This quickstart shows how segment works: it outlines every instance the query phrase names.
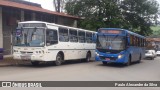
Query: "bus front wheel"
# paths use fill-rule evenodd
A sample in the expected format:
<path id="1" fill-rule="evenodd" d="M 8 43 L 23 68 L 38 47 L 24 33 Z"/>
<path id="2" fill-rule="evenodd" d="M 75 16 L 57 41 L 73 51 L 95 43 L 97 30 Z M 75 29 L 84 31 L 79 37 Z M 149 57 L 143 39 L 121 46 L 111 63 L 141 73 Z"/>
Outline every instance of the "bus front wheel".
<path id="1" fill-rule="evenodd" d="M 32 65 L 34 66 L 38 66 L 40 62 L 38 61 L 31 61 Z"/>
<path id="2" fill-rule="evenodd" d="M 58 66 L 62 64 L 63 60 L 63 58 L 61 54 L 58 54 L 56 58 L 55 65 Z"/>
<path id="3" fill-rule="evenodd" d="M 102 61 L 103 65 L 108 65 L 108 62 L 103 62 Z"/>

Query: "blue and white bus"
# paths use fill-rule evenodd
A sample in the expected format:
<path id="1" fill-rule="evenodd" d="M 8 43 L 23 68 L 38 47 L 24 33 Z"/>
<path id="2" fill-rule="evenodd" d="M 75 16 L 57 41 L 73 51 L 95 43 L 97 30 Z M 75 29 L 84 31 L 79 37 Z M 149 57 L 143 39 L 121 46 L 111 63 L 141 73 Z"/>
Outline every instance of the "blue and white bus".
<path id="1" fill-rule="evenodd" d="M 145 37 L 130 31 L 124 29 L 114 28 L 100 28 L 97 33 L 96 38 L 96 55 L 95 57 L 96 61 L 101 61 L 104 63 L 102 64 L 115 63 L 120 63 L 128 65 L 132 64 L 130 63 L 135 61 L 139 62 L 144 58 L 145 54 Z"/>

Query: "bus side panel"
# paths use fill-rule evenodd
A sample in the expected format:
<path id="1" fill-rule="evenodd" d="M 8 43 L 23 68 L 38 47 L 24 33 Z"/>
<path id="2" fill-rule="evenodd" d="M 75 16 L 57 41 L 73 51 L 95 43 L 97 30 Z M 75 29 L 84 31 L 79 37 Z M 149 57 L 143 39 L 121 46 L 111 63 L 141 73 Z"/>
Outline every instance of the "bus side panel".
<path id="1" fill-rule="evenodd" d="M 95 50 L 91 50 L 91 59 L 94 60 L 95 60 Z"/>
<path id="2" fill-rule="evenodd" d="M 79 59 L 83 59 L 86 58 L 86 53 L 87 53 L 85 49 L 85 43 L 78 43 L 78 48 L 77 46 L 78 51 Z"/>
<path id="3" fill-rule="evenodd" d="M 129 55 L 131 55 L 131 60 L 132 62 L 140 60 L 139 59 L 141 54 L 141 59 L 143 59 L 145 54 L 145 49 L 141 47 L 130 46 L 127 51 L 128 51 Z M 128 55 L 128 57 L 129 57 L 129 56 Z"/>
<path id="4" fill-rule="evenodd" d="M 69 42 L 67 43 L 67 47 L 65 46 L 63 46 L 67 48 L 64 48 L 65 52 L 64 50 L 65 60 L 71 60 L 84 58 L 84 57 L 83 53 L 84 55 L 84 49 L 82 48 L 84 48 L 83 44 L 78 43 L 74 43 Z"/>
<path id="5" fill-rule="evenodd" d="M 59 50 L 57 50 L 55 45 L 51 46 L 49 46 L 45 49 L 47 49 L 46 52 L 44 59 L 47 61 L 55 61 L 56 59 L 57 53 L 58 55 Z"/>

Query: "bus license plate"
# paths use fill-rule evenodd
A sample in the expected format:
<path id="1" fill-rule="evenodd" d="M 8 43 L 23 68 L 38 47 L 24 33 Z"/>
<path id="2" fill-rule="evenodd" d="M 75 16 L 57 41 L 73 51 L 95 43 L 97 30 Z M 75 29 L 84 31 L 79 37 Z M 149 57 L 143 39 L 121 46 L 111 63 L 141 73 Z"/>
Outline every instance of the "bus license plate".
<path id="1" fill-rule="evenodd" d="M 26 60 L 31 60 L 31 56 L 21 56 L 21 59 Z"/>
<path id="2" fill-rule="evenodd" d="M 110 60 L 110 58 L 106 58 L 106 60 Z"/>

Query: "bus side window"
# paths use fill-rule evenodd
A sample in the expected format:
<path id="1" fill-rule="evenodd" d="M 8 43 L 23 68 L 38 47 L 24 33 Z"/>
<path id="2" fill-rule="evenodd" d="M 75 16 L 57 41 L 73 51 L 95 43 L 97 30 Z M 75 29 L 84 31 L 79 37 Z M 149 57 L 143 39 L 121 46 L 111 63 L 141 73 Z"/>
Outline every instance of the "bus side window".
<path id="1" fill-rule="evenodd" d="M 92 43 L 96 43 L 97 35 L 96 33 L 92 33 Z"/>
<path id="2" fill-rule="evenodd" d="M 133 46 L 134 46 L 134 39 L 133 35 L 130 35 L 130 45 Z"/>
<path id="3" fill-rule="evenodd" d="M 133 41 L 134 39 L 134 46 L 136 46 L 136 38 L 135 35 Z"/>
<path id="4" fill-rule="evenodd" d="M 58 42 L 58 38 L 57 31 L 56 30 L 52 30 L 48 29 L 46 32 L 46 42 L 47 46 L 50 45 L 57 44 Z"/>
<path id="5" fill-rule="evenodd" d="M 69 32 L 69 36 L 70 42 L 78 42 L 77 30 L 71 30 L 70 28 Z"/>
<path id="6" fill-rule="evenodd" d="M 69 40 L 68 33 L 68 29 L 66 28 L 59 28 L 59 41 L 64 42 L 68 42 Z"/>
<path id="7" fill-rule="evenodd" d="M 79 39 L 78 37 L 78 39 L 80 43 L 85 43 L 85 32 L 83 31 L 79 31 L 78 34 Z"/>
<path id="8" fill-rule="evenodd" d="M 88 43 L 92 43 L 92 33 L 90 32 L 86 32 L 86 42 Z"/>

